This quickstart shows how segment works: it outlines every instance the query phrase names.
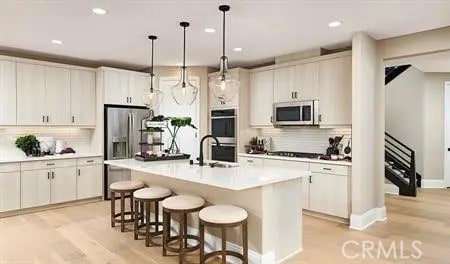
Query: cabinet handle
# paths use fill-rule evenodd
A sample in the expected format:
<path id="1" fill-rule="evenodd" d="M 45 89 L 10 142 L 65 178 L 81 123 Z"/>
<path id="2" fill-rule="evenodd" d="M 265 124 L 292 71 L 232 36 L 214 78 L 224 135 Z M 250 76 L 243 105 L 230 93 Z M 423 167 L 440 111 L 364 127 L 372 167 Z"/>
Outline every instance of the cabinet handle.
<path id="1" fill-rule="evenodd" d="M 54 163 L 48 163 L 45 165 L 50 166 L 52 166 L 56 164 Z"/>
<path id="2" fill-rule="evenodd" d="M 323 168 L 323 170 L 331 171 L 333 169 L 329 168 Z"/>
<path id="3" fill-rule="evenodd" d="M 72 116 L 72 123 L 74 123 L 75 119 L 74 120 L 74 116 Z"/>
<path id="4" fill-rule="evenodd" d="M 130 98 L 130 103 L 132 103 L 132 97 L 128 97 Z"/>
<path id="5" fill-rule="evenodd" d="M 322 120 L 322 114 L 321 115 L 320 113 L 318 118 L 320 123 Z"/>
<path id="6" fill-rule="evenodd" d="M 295 98 L 294 97 L 294 92 L 291 92 L 291 99 Z"/>
<path id="7" fill-rule="evenodd" d="M 45 123 L 45 116 L 43 114 L 42 118 L 42 122 Z"/>
<path id="8" fill-rule="evenodd" d="M 270 122 L 273 123 L 273 116 L 270 117 Z"/>
<path id="9" fill-rule="evenodd" d="M 310 174 L 309 179 L 309 183 L 312 183 L 312 176 Z"/>
<path id="10" fill-rule="evenodd" d="M 50 181 L 50 172 L 47 173 L 47 177 Z"/>
<path id="11" fill-rule="evenodd" d="M 78 174 L 77 172 L 78 176 L 80 176 L 81 172 L 80 173 L 80 169 L 78 169 Z"/>
<path id="12" fill-rule="evenodd" d="M 88 160 L 85 162 L 90 163 L 94 162 L 94 160 Z"/>
<path id="13" fill-rule="evenodd" d="M 298 92 L 296 92 L 294 93 L 295 99 L 298 99 Z"/>
<path id="14" fill-rule="evenodd" d="M 247 162 L 251 163 L 255 163 L 254 162 L 253 160 L 247 160 Z"/>
<path id="15" fill-rule="evenodd" d="M 46 121 L 48 124 L 49 120 L 49 116 L 46 117 Z"/>
<path id="16" fill-rule="evenodd" d="M 55 174 L 52 170 L 52 179 L 54 179 L 54 176 Z"/>

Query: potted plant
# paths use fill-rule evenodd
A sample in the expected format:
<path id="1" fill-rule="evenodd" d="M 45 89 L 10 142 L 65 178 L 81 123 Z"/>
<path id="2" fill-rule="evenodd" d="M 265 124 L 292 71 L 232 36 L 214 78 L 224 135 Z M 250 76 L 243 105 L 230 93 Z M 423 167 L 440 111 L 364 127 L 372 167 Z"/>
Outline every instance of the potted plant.
<path id="1" fill-rule="evenodd" d="M 23 152 L 24 151 L 27 156 L 38 156 L 40 153 L 39 141 L 37 139 L 34 135 L 28 135 L 17 138 L 15 142 L 16 147 L 20 148 Z"/>
<path id="2" fill-rule="evenodd" d="M 167 117 L 166 120 L 170 120 L 170 123 L 173 128 L 173 130 L 172 131 L 168 125 L 167 128 L 168 130 L 171 135 L 171 143 L 169 149 L 168 148 L 169 153 L 179 153 L 179 147 L 177 143 L 176 142 L 176 137 L 180 128 L 183 127 L 188 126 L 197 129 L 192 123 L 191 125 L 192 119 L 191 117 Z"/>

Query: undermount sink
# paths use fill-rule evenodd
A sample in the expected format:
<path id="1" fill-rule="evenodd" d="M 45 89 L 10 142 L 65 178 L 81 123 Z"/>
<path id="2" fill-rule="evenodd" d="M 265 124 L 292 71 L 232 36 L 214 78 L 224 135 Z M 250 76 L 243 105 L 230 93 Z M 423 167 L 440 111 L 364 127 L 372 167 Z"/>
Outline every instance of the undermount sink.
<path id="1" fill-rule="evenodd" d="M 230 163 L 216 162 L 206 162 L 207 166 L 214 168 L 214 167 L 217 168 L 229 168 L 238 167 L 239 165 L 234 163 Z"/>

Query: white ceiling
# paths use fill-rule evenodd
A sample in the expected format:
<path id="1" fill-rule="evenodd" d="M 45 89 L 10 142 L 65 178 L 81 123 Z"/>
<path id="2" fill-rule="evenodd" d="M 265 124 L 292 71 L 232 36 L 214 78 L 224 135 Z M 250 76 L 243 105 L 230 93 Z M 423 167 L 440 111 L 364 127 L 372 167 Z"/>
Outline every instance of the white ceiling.
<path id="1" fill-rule="evenodd" d="M 352 32 L 365 31 L 378 39 L 386 38 L 450 25 L 449 1 L 414 1 L 359 1 L 329 0 L 325 1 L 251 0 L 220 1 L 212 0 L 36 0 L 0 0 L 0 49 L 17 49 L 106 63 L 115 63 L 137 67 L 148 67 L 150 47 L 147 35 L 156 34 L 159 38 L 156 43 L 156 53 L 155 64 L 160 65 L 173 65 L 181 61 L 182 49 L 182 31 L 178 24 L 183 19 L 192 23 L 187 33 L 187 61 L 189 65 L 202 65 L 217 66 L 221 51 L 221 14 L 217 9 L 218 5 L 224 3 L 232 5 L 228 17 L 227 34 L 228 56 L 231 64 L 240 65 L 270 60 L 275 56 L 302 50 L 320 47 L 336 47 L 350 43 Z M 103 16 L 95 15 L 90 10 L 95 7 L 101 7 L 108 10 L 108 14 Z M 342 27 L 330 28 L 326 25 L 333 20 L 343 21 Z M 203 31 L 207 27 L 217 28 L 217 33 L 208 34 Z M 64 40 L 64 45 L 56 45 L 49 43 L 53 39 Z M 231 51 L 235 47 L 243 48 L 242 52 Z"/>
<path id="2" fill-rule="evenodd" d="M 441 52 L 430 54 L 421 55 L 392 60 L 386 62 L 387 66 L 391 66 L 409 64 L 413 65 L 416 68 L 423 72 L 433 72 L 450 73 L 450 51 L 444 51 L 446 52 Z"/>

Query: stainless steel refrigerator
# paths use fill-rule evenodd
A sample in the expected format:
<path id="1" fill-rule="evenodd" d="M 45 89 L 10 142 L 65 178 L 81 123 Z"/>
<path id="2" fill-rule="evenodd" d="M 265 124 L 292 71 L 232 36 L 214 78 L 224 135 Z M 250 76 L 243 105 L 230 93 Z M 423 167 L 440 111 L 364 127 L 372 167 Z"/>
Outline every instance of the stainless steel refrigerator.
<path id="1" fill-rule="evenodd" d="M 142 120 L 149 115 L 149 110 L 144 107 L 134 107 L 110 105 L 106 105 L 104 109 L 104 118 L 105 122 L 104 137 L 104 154 L 106 160 L 134 158 L 135 153 L 140 151 L 140 130 Z M 130 170 L 118 168 L 113 166 L 105 165 L 104 194 L 104 199 L 110 199 L 110 194 L 109 185 L 114 182 L 126 180 L 129 180 L 131 176 Z"/>

